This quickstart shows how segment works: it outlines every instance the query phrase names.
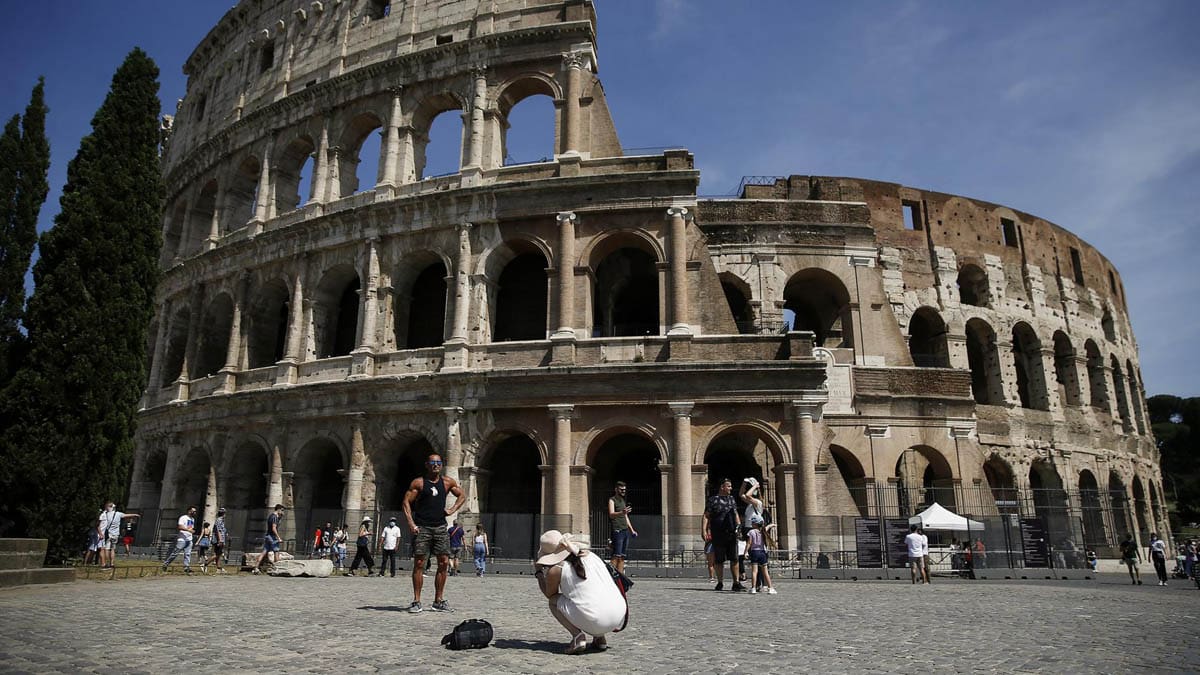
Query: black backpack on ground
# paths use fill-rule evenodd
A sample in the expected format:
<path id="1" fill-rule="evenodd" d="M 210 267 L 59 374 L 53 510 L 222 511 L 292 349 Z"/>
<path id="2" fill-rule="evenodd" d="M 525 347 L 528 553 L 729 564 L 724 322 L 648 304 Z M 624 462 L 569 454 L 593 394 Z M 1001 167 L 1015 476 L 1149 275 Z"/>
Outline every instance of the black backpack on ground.
<path id="1" fill-rule="evenodd" d="M 468 619 L 457 625 L 451 632 L 442 638 L 441 643 L 449 649 L 456 650 L 486 648 L 494 637 L 493 629 L 490 623 L 481 619 Z"/>

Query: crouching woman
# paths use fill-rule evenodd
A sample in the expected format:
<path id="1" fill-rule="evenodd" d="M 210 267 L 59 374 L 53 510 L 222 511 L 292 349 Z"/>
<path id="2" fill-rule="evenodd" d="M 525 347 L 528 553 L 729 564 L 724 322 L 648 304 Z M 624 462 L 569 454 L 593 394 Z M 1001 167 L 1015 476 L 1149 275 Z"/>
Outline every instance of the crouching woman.
<path id="1" fill-rule="evenodd" d="M 539 557 L 535 563 L 535 576 L 543 593 L 549 601 L 550 613 L 572 636 L 566 654 L 579 654 L 589 649 L 588 636 L 592 636 L 591 648 L 600 652 L 608 648 L 605 635 L 621 626 L 626 612 L 625 600 L 601 559 L 590 551 L 586 542 L 574 539 L 570 534 L 563 534 L 556 530 L 550 530 L 541 535 Z"/>

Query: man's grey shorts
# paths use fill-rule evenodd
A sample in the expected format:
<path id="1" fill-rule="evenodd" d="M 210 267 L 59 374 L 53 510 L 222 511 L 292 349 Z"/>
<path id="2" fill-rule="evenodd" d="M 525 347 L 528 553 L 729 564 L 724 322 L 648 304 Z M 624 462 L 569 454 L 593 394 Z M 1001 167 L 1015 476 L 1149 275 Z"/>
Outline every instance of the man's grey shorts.
<path id="1" fill-rule="evenodd" d="M 450 547 L 447 526 L 424 526 L 418 525 L 418 531 L 415 536 L 414 556 L 421 557 L 428 556 L 432 550 L 433 555 L 450 555 Z"/>

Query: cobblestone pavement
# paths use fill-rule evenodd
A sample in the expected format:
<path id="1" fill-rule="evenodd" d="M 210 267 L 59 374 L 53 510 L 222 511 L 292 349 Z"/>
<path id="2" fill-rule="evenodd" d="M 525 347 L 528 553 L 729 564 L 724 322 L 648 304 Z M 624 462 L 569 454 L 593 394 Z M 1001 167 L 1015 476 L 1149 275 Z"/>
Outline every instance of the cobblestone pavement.
<path id="1" fill-rule="evenodd" d="M 660 673 L 727 672 L 1063 672 L 1200 671 L 1200 590 L 1181 584 L 1132 586 L 1114 574 L 1097 581 L 939 581 L 925 588 L 902 581 L 778 581 L 778 596 L 716 593 L 704 579 L 640 579 L 633 591 L 631 628 L 610 638 L 611 651 L 569 657 L 561 654 L 568 635 L 551 618 L 531 576 L 454 577 L 448 581 L 447 598 L 457 612 L 410 615 L 403 611 L 411 600 L 409 578 L 286 579 L 241 575 L 155 578 L 24 587 L 0 591 L 0 672 L 138 673 L 395 671 L 568 673 L 623 670 Z M 496 640 L 490 649 L 453 653 L 439 646 L 441 636 L 462 619 L 484 617 L 495 625 Z M 432 577 L 426 581 L 426 607 L 432 600 Z"/>

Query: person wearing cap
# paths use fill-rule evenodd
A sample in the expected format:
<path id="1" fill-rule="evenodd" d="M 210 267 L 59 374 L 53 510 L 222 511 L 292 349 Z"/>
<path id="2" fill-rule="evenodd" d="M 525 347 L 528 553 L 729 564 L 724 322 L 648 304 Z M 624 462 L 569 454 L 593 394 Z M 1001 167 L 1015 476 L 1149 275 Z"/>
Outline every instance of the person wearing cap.
<path id="1" fill-rule="evenodd" d="M 278 563 L 281 537 L 278 529 L 285 509 L 284 505 L 276 503 L 272 513 L 268 516 L 266 530 L 264 538 L 263 551 L 254 567 L 254 574 L 260 573 L 262 565 L 268 555 L 272 555 L 272 564 Z"/>
<path id="2" fill-rule="evenodd" d="M 433 453 L 428 456 L 425 465 L 425 475 L 412 481 L 405 495 L 403 509 L 411 533 L 414 537 L 414 564 L 412 576 L 413 600 L 407 611 L 414 614 L 422 612 L 421 597 L 423 582 L 423 569 L 431 552 L 437 557 L 437 570 L 435 578 L 435 597 L 431 607 L 435 611 L 452 611 L 443 595 L 449 567 L 450 544 L 447 525 L 447 518 L 457 513 L 467 498 L 455 479 L 441 475 L 445 463 L 440 455 Z M 457 501 L 448 509 L 446 503 L 448 494 L 453 494 Z"/>
<path id="3" fill-rule="evenodd" d="M 212 526 L 210 539 L 212 548 L 212 557 L 202 561 L 202 570 L 206 570 L 208 564 L 215 563 L 218 573 L 226 573 L 223 567 L 225 552 L 228 540 L 228 532 L 225 520 L 226 509 L 222 507 L 217 510 L 217 516 Z"/>
<path id="4" fill-rule="evenodd" d="M 563 534 L 555 529 L 541 534 L 539 556 L 535 563 L 535 576 L 542 592 L 548 600 L 550 613 L 571 635 L 571 640 L 566 650 L 566 654 L 579 654 L 589 649 L 588 636 L 592 636 L 591 649 L 602 651 L 608 648 L 605 635 L 621 627 L 627 612 L 626 602 L 600 557 L 590 551 L 587 541 L 570 534 Z"/>
<path id="5" fill-rule="evenodd" d="M 383 577 L 390 564 L 390 576 L 394 578 L 396 574 L 396 557 L 402 535 L 402 531 L 397 524 L 397 519 L 393 517 L 388 520 L 388 525 L 381 530 L 380 541 L 382 554 L 380 568 L 378 576 Z"/>
<path id="6" fill-rule="evenodd" d="M 367 568 L 367 577 L 372 574 L 374 564 L 374 560 L 370 551 L 372 519 L 368 516 L 364 516 L 362 523 L 361 522 L 356 541 L 356 554 L 349 569 L 344 576 L 356 576 L 356 571 L 361 563 Z"/>

